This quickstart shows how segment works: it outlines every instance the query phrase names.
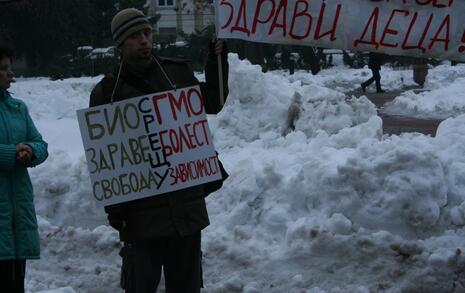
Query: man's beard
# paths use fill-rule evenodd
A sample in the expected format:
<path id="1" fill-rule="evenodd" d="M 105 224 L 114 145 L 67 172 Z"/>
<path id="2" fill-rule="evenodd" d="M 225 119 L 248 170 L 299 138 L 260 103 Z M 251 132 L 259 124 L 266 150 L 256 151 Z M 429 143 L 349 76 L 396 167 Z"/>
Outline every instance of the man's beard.
<path id="1" fill-rule="evenodd" d="M 136 66 L 146 66 L 150 64 L 152 60 L 152 54 L 144 55 L 140 54 L 138 54 L 134 56 L 129 56 L 131 57 L 127 58 L 126 59 L 127 62 Z"/>
<path id="2" fill-rule="evenodd" d="M 144 52 L 139 52 L 141 53 L 137 55 L 137 60 L 138 58 L 139 63 L 150 63 L 152 60 L 152 54 L 151 49 L 148 53 Z"/>

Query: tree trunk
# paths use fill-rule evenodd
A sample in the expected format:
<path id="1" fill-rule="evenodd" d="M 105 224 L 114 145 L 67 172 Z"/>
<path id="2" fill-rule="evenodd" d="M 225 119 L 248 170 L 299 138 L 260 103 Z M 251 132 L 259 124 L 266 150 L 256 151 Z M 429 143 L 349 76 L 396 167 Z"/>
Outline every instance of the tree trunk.
<path id="1" fill-rule="evenodd" d="M 200 31 L 202 30 L 204 26 L 203 15 L 203 10 L 196 7 L 194 13 L 194 27 L 196 31 Z"/>
<path id="2" fill-rule="evenodd" d="M 177 37 L 183 30 L 183 17 L 182 15 L 183 11 L 183 1 L 181 0 L 176 0 L 176 27 Z"/>
<path id="3" fill-rule="evenodd" d="M 156 7 L 155 0 L 148 0 L 149 8 L 148 14 L 151 18 L 155 18 L 157 12 Z M 156 32 L 158 32 L 158 21 L 153 21 L 155 22 L 152 22 L 153 31 Z"/>

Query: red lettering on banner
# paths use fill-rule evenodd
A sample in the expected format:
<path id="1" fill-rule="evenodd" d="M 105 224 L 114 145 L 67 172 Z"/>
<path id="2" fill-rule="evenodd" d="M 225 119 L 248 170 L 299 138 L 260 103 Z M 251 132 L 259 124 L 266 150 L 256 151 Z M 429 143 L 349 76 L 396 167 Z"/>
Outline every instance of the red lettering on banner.
<path id="1" fill-rule="evenodd" d="M 423 0 L 425 1 L 420 0 L 416 0 L 416 3 L 419 5 L 429 5 L 431 2 L 431 0 Z"/>
<path id="2" fill-rule="evenodd" d="M 177 121 L 178 119 L 178 113 L 185 112 L 189 118 L 193 116 L 191 115 L 197 116 L 201 115 L 204 111 L 204 104 L 202 96 L 200 92 L 195 88 L 189 88 L 186 93 L 186 90 L 181 90 L 155 95 L 152 97 L 154 105 L 155 113 L 159 124 L 163 124 L 162 114 L 159 105 L 160 101 L 165 100 L 168 104 L 170 108 L 173 119 Z"/>
<path id="3" fill-rule="evenodd" d="M 388 47 L 397 47 L 398 45 L 398 43 L 387 43 L 386 44 L 385 39 L 388 34 L 391 35 L 397 35 L 398 33 L 398 31 L 391 28 L 390 27 L 392 21 L 396 13 L 403 13 L 405 17 L 409 15 L 409 11 L 405 10 L 394 9 L 392 12 L 390 17 L 384 29 L 380 43 L 380 45 L 382 45 Z"/>
<path id="4" fill-rule="evenodd" d="M 459 48 L 459 52 L 462 53 L 465 51 L 465 45 L 461 45 Z M 464 32 L 462 37 L 461 42 L 465 44 L 465 32 Z"/>
<path id="5" fill-rule="evenodd" d="M 342 6 L 341 4 L 338 4 L 336 10 L 336 14 L 333 23 L 333 27 L 328 31 L 322 34 L 321 33 L 321 28 L 323 23 L 324 17 L 324 13 L 326 8 L 326 4 L 327 3 L 323 2 L 321 8 L 317 25 L 314 38 L 316 39 L 314 40 L 318 40 L 328 35 L 331 35 L 330 39 L 331 41 L 335 41 L 336 39 L 335 35 L 337 27 L 337 25 L 340 13 Z"/>
<path id="6" fill-rule="evenodd" d="M 310 33 L 311 28 L 312 24 L 312 17 L 307 11 L 309 6 L 307 1 L 303 0 L 297 0 L 295 4 L 294 11 L 291 24 L 291 29 L 289 33 L 294 39 L 301 40 L 307 38 Z M 303 27 L 307 28 L 304 34 L 302 35 L 298 35 L 294 33 L 295 24 L 296 20 L 301 17 L 307 17 L 308 21 L 308 23 Z M 301 11 L 297 12 L 299 4 L 304 4 L 304 9 Z"/>
<path id="7" fill-rule="evenodd" d="M 414 27 L 418 17 L 418 13 L 416 12 L 410 24 L 402 45 L 402 49 L 406 50 L 415 49 L 420 49 L 424 54 L 427 48 L 423 47 L 423 43 L 425 39 L 431 25 L 433 19 L 433 15 L 431 14 L 426 25 L 424 29 L 421 37 L 416 45 L 407 45 L 408 42 L 411 34 L 412 28 Z"/>
<path id="8" fill-rule="evenodd" d="M 452 6 L 457 1 L 449 0 L 367 0 L 374 3 L 378 3 L 363 21 L 363 27 L 355 38 L 350 40 L 352 47 L 346 43 L 346 39 L 342 42 L 337 42 L 337 46 L 351 47 L 357 49 L 361 47 L 373 50 L 383 48 L 398 48 L 394 52 L 416 50 L 420 53 L 425 54 L 430 51 L 432 56 L 438 55 L 439 50 L 449 51 L 451 42 L 457 31 L 452 18 L 454 14 L 440 9 Z M 325 43 L 338 41 L 339 31 L 339 21 L 344 14 L 342 1 L 312 0 L 257 0 L 253 1 L 241 0 L 221 0 L 224 18 L 228 18 L 226 26 L 230 24 L 236 24 L 229 30 L 233 32 L 240 31 L 249 37 L 258 33 L 257 39 L 265 42 L 268 38 L 262 34 L 274 35 L 272 40 L 297 44 L 299 40 L 308 41 L 315 45 L 321 41 Z M 458 46 L 454 46 L 460 53 L 465 52 L 465 32 L 463 32 L 462 41 Z M 353 13 L 348 13 L 348 17 L 365 15 L 366 11 L 357 11 Z M 358 31 L 352 23 L 349 27 Z M 351 37 L 352 31 L 347 35 Z M 360 19 L 353 22 L 358 23 Z M 230 3 L 234 3 L 232 8 Z"/>
<path id="9" fill-rule="evenodd" d="M 434 46 L 436 42 L 444 42 L 444 45 L 445 51 L 449 51 L 448 50 L 450 39 L 450 15 L 447 15 L 443 21 L 440 27 L 435 35 L 431 40 L 429 47 L 430 51 L 433 46 Z M 440 38 L 439 36 L 442 32 L 444 28 L 446 29 L 444 38 Z"/>
<path id="10" fill-rule="evenodd" d="M 286 20 L 287 12 L 287 0 L 281 0 L 278 7 L 276 12 L 275 17 L 268 33 L 270 35 L 274 32 L 275 28 L 279 28 L 278 27 L 282 28 L 283 36 L 286 36 L 286 32 L 287 18 Z M 281 15 L 281 23 L 278 23 L 278 19 Z"/>
<path id="11" fill-rule="evenodd" d="M 209 176 L 215 175 L 221 172 L 218 166 L 218 160 L 217 156 L 213 156 L 193 161 L 177 164 L 174 168 L 169 168 L 170 174 L 172 181 L 171 185 L 179 184 L 177 183 L 181 182 L 182 183 L 204 177 Z"/>
<path id="12" fill-rule="evenodd" d="M 186 149 L 190 150 L 210 144 L 208 136 L 208 120 L 202 120 L 192 123 L 187 123 L 182 127 L 178 127 L 177 129 L 173 129 L 163 130 L 159 132 L 159 139 L 166 156 L 170 156 L 174 154 L 181 153 Z"/>
<path id="13" fill-rule="evenodd" d="M 226 0 L 222 0 L 220 4 L 220 6 L 222 6 L 224 5 L 229 7 L 230 11 L 229 17 L 225 25 L 220 28 L 223 29 L 224 29 L 230 25 L 234 15 L 234 7 L 230 2 L 229 4 Z"/>
<path id="14" fill-rule="evenodd" d="M 187 102 L 186 95 L 185 91 L 181 91 L 181 92 L 178 100 L 172 93 L 168 93 L 168 96 L 171 109 L 174 120 L 178 121 L 177 120 L 177 112 L 182 112 L 182 107 L 184 104 L 184 107 L 187 113 L 188 117 L 191 117 L 191 113 L 189 107 L 187 106 Z"/>
<path id="15" fill-rule="evenodd" d="M 239 31 L 245 33 L 249 36 L 250 36 L 250 32 L 248 28 L 247 29 L 247 24 L 246 5 L 246 0 L 241 0 L 241 1 L 237 18 L 235 25 L 231 28 L 231 32 L 235 31 Z M 241 21 L 242 19 L 243 26 L 240 26 Z"/>
<path id="16" fill-rule="evenodd" d="M 447 4 L 439 3 L 437 2 L 444 2 L 444 0 L 416 0 L 416 3 L 419 5 L 431 5 L 436 8 L 442 8 L 449 7 L 453 4 L 453 0 L 448 0 L 448 2 Z"/>
<path id="17" fill-rule="evenodd" d="M 368 21 L 366 26 L 360 39 L 357 39 L 354 43 L 354 47 L 356 47 L 361 43 L 363 44 L 374 45 L 377 49 L 379 45 L 376 40 L 376 36 L 378 23 L 379 15 L 379 9 L 378 7 L 374 9 L 374 10 Z M 372 29 L 371 34 L 371 39 L 369 40 L 365 40 L 366 35 L 371 25 Z"/>
<path id="18" fill-rule="evenodd" d="M 272 0 L 259 0 L 257 4 L 257 7 L 255 13 L 252 29 L 252 34 L 255 34 L 256 32 L 257 24 L 259 23 L 264 24 L 270 21 L 271 17 L 274 15 L 275 9 L 275 2 Z M 262 6 L 265 2 L 268 2 L 272 4 L 272 8 L 267 18 L 263 20 L 260 19 L 260 13 Z"/>
<path id="19" fill-rule="evenodd" d="M 188 105 L 192 113 L 195 116 L 201 115 L 204 111 L 204 102 L 202 96 L 202 95 L 198 90 L 197 88 L 191 88 L 188 90 L 187 97 Z M 193 99 L 194 97 L 197 98 L 199 103 L 198 103 L 200 107 L 197 111 L 194 108 Z"/>
<path id="20" fill-rule="evenodd" d="M 372 2 L 385 2 L 389 3 L 391 1 L 389 0 L 369 0 Z M 402 0 L 402 3 L 405 4 L 407 0 Z M 398 1 L 400 0 L 395 0 Z"/>
<path id="21" fill-rule="evenodd" d="M 443 3 L 445 0 L 415 0 L 415 3 L 420 6 L 431 5 L 436 8 L 442 8 L 449 7 L 452 5 L 454 0 L 448 0 L 447 4 Z M 390 0 L 369 0 L 372 2 L 385 2 L 389 3 L 392 1 Z M 407 0 L 402 0 L 402 3 L 405 4 L 407 3 Z M 400 0 L 396 0 L 394 1 L 398 1 Z"/>
<path id="22" fill-rule="evenodd" d="M 160 125 L 162 123 L 162 119 L 160 111 L 158 105 L 158 101 L 165 99 L 167 96 L 166 92 L 165 94 L 155 95 L 152 97 L 154 105 L 154 107 L 157 119 L 157 121 Z"/>

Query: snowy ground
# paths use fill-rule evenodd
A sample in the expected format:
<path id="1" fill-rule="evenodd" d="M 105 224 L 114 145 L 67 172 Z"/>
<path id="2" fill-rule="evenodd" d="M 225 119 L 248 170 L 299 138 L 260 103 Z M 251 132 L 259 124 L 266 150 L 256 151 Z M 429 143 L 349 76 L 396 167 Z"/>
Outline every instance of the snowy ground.
<path id="1" fill-rule="evenodd" d="M 450 117 L 457 117 L 465 112 L 465 93 L 464 89 L 465 77 L 465 66 L 461 65 L 454 67 L 447 65 L 441 65 L 429 71 L 426 83 L 424 87 L 425 91 L 416 93 L 413 91 L 409 91 L 398 97 L 389 105 L 385 109 L 385 113 L 395 113 L 419 118 L 436 119 L 446 119 Z"/>
<path id="2" fill-rule="evenodd" d="M 426 87 L 432 91 L 418 94 L 409 91 L 390 105 L 416 116 L 450 118 L 442 123 L 435 138 L 418 134 L 382 135 L 382 123 L 373 105 L 367 98 L 346 97 L 344 93 L 354 90 L 369 76 L 369 69 L 353 70 L 340 67 L 323 71 L 317 77 L 302 71 L 290 76 L 282 71 L 263 74 L 259 69 L 230 55 L 230 95 L 222 113 L 208 118 L 216 147 L 230 176 L 222 189 L 206 198 L 212 223 L 203 233 L 205 292 L 290 292 L 294 293 L 351 292 L 465 292 L 465 193 L 465 101 L 461 84 L 465 76 L 465 66 L 450 67 L 443 65 L 429 71 Z M 50 145 L 50 157 L 45 164 L 32 170 L 42 244 L 42 260 L 29 262 L 26 285 L 29 292 L 118 292 L 120 262 L 118 254 L 118 234 L 108 226 L 102 210 L 94 207 L 90 194 L 90 186 L 74 110 L 86 107 L 90 90 L 100 78 L 81 78 L 54 82 L 44 79 L 20 79 L 11 90 L 26 102 L 38 127 Z M 382 68 L 383 85 L 389 91 L 413 84 L 411 71 Z"/>

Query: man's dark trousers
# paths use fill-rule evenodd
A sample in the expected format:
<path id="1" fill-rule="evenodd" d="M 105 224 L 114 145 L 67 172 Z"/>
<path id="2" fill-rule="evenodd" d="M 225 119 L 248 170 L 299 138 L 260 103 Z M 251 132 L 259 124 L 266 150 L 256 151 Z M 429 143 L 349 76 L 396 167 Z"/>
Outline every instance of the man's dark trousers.
<path id="1" fill-rule="evenodd" d="M 201 241 L 201 233 L 200 231 L 195 234 L 183 237 L 178 236 L 157 238 L 137 243 L 126 243 L 121 252 L 123 259 L 122 287 L 124 288 L 126 293 L 155 293 L 161 278 L 162 267 L 164 272 L 166 293 L 199 293 L 202 285 L 201 258 L 201 253 L 200 249 Z"/>
<path id="2" fill-rule="evenodd" d="M 376 83 L 376 91 L 379 92 L 381 91 L 381 85 L 380 80 L 381 78 L 379 69 L 371 69 L 372 71 L 372 77 L 363 83 L 362 84 L 363 88 L 364 88 L 368 87 L 371 83 L 375 81 Z"/>
<path id="3" fill-rule="evenodd" d="M 0 261 L 0 292 L 19 293 L 24 293 L 25 262 L 25 260 L 7 260 L 3 261 Z"/>

